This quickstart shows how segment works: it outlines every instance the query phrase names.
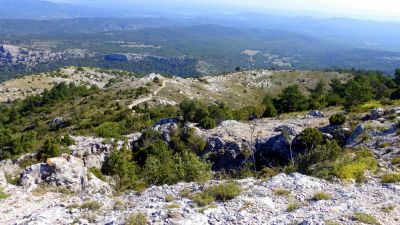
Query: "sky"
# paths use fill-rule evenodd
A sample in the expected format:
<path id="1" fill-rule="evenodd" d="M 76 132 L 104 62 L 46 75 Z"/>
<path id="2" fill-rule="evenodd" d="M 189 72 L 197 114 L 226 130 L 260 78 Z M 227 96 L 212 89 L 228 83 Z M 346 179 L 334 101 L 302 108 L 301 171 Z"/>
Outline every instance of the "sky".
<path id="1" fill-rule="evenodd" d="M 319 15 L 347 17 L 375 20 L 389 20 L 400 21 L 400 0 L 245 0 L 247 1 L 239 0 L 50 0 L 54 2 L 62 2 L 100 6 L 114 6 L 123 5 L 136 4 L 159 5 L 168 5 L 171 7 L 180 7 L 184 6 L 189 7 L 201 6 L 206 7 L 216 7 L 223 9 L 231 9 L 247 11 L 267 12 L 272 9 L 281 10 L 288 10 L 294 12 L 307 12 L 311 14 L 314 12 Z"/>

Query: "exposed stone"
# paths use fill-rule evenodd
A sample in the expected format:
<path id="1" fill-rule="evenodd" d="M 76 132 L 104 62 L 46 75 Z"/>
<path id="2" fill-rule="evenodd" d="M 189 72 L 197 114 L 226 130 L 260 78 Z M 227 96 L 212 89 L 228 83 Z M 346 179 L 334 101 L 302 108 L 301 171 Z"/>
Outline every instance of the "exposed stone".
<path id="1" fill-rule="evenodd" d="M 373 121 L 374 120 L 381 118 L 383 115 L 384 117 L 385 111 L 385 110 L 381 108 L 377 108 L 372 110 L 371 109 L 370 117 Z"/>
<path id="2" fill-rule="evenodd" d="M 161 133 L 165 141 L 170 142 L 170 132 L 178 128 L 178 124 L 179 120 L 178 118 L 166 118 L 168 119 L 163 119 L 158 122 L 153 126 L 150 128 Z"/>
<path id="3" fill-rule="evenodd" d="M 321 118 L 325 117 L 324 113 L 320 111 L 316 110 L 312 111 L 311 110 L 308 114 L 309 117 L 316 118 Z"/>
<path id="4" fill-rule="evenodd" d="M 24 187 L 28 190 L 32 190 L 36 188 L 38 184 L 46 183 L 67 188 L 75 192 L 83 190 L 84 187 L 87 182 L 86 171 L 84 165 L 83 160 L 72 156 L 64 155 L 61 157 L 48 159 L 46 163 L 37 164 L 32 166 L 28 168 L 21 174 L 20 185 Z"/>
<path id="5" fill-rule="evenodd" d="M 277 127 L 274 129 L 277 133 L 278 132 L 289 135 L 294 136 L 298 135 L 298 133 L 295 128 L 291 127 L 287 125 L 281 125 Z"/>
<path id="6" fill-rule="evenodd" d="M 352 146 L 356 145 L 357 143 L 358 138 L 364 131 L 364 126 L 361 124 L 359 124 L 354 130 L 353 132 L 347 141 L 347 145 Z"/>
<path id="7" fill-rule="evenodd" d="M 7 181 L 3 170 L 0 170 L 0 188 L 1 186 L 5 187 L 7 185 Z"/>

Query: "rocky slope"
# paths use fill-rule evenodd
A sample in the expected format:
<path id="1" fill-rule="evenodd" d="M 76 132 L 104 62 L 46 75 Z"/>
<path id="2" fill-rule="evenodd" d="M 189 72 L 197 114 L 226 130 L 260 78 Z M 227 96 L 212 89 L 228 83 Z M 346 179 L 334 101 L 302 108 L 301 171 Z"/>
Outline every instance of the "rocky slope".
<path id="1" fill-rule="evenodd" d="M 48 63 L 60 60 L 63 60 L 71 58 L 84 58 L 89 53 L 85 50 L 79 49 L 73 49 L 64 51 L 56 52 L 50 51 L 52 50 L 42 49 L 38 50 L 25 48 L 23 47 L 11 45 L 0 45 L 0 65 L 23 65 L 29 67 L 35 66 L 40 63 Z"/>
<path id="2" fill-rule="evenodd" d="M 46 163 L 37 164 L 23 169 L 10 160 L 0 163 L 0 184 L 9 197 L 0 200 L 1 224 L 125 224 L 130 215 L 137 213 L 145 215 L 149 224 L 359 224 L 364 221 L 373 224 L 398 224 L 400 219 L 400 183 L 382 184 L 379 178 L 380 174 L 389 171 L 397 171 L 392 159 L 399 155 L 399 139 L 395 128 L 400 111 L 397 107 L 388 109 L 375 109 L 369 114 L 358 116 L 363 117 L 352 133 L 347 138 L 347 146 L 367 146 L 373 150 L 380 165 L 379 171 L 375 174 L 366 173 L 366 183 L 361 184 L 350 181 L 334 180 L 330 182 L 296 173 L 288 175 L 280 174 L 269 179 L 257 179 L 251 178 L 235 181 L 242 189 L 241 194 L 232 200 L 225 202 L 216 202 L 206 207 L 198 207 L 190 196 L 201 191 L 210 186 L 224 181 L 210 181 L 203 184 L 195 183 L 180 183 L 175 185 L 153 186 L 140 192 L 129 191 L 118 194 L 112 190 L 113 182 L 106 178 L 106 182 L 99 179 L 90 172 L 89 168 L 95 167 L 100 168 L 104 161 L 104 157 L 110 152 L 111 146 L 105 139 L 86 137 L 74 137 L 76 145 L 70 146 L 71 155 L 64 155 L 58 158 L 48 159 Z M 323 130 L 325 139 L 340 134 L 350 128 L 334 129 L 328 125 L 328 115 L 334 112 L 311 112 L 287 118 L 264 119 L 246 123 L 234 121 L 226 121 L 213 130 L 203 130 L 195 127 L 195 124 L 186 124 L 206 139 L 208 152 L 217 152 L 224 151 L 214 163 L 214 169 L 228 169 L 232 166 L 236 168 L 243 162 L 239 156 L 245 145 L 254 148 L 256 152 L 269 151 L 280 151 L 287 154 L 289 150 L 287 144 L 295 141 L 299 132 L 308 127 L 315 127 Z M 179 118 L 164 119 L 150 128 L 161 132 L 167 142 L 171 131 L 175 128 Z M 21 173 L 19 186 L 8 184 L 5 173 Z M 137 133 L 128 136 L 129 143 L 134 144 L 142 134 Z M 281 139 L 283 131 L 293 137 Z M 322 199 L 314 196 L 319 193 L 325 195 Z M 123 143 L 117 143 L 119 149 Z"/>
<path id="3" fill-rule="evenodd" d="M 397 224 L 400 217 L 400 212 L 397 207 L 400 202 L 400 187 L 396 185 L 384 185 L 372 179 L 367 184 L 361 185 L 353 184 L 333 183 L 299 174 L 280 174 L 267 181 L 251 179 L 240 180 L 236 181 L 243 189 L 242 194 L 227 203 L 217 202 L 210 207 L 200 208 L 191 200 L 179 193 L 186 191 L 196 193 L 216 181 L 212 181 L 206 184 L 182 183 L 170 186 L 151 187 L 141 193 L 127 192 L 120 195 L 112 195 L 107 184 L 99 180 L 92 175 L 86 175 L 91 179 L 80 192 L 74 193 L 58 189 L 53 189 L 43 193 L 42 188 L 31 193 L 22 187 L 8 185 L 5 190 L 13 195 L 0 203 L 4 206 L 13 207 L 1 207 L 2 224 L 11 224 L 124 224 L 129 215 L 139 212 L 145 214 L 150 224 L 330 224 L 360 224 L 355 218 L 358 212 L 374 216 L 382 224 L 393 225 Z M 330 199 L 317 201 L 312 199 L 317 192 L 322 192 L 330 195 Z M 298 208 L 292 211 L 287 208 L 296 203 Z M 98 206 L 90 208 L 84 206 L 89 202 Z M 286 190 L 287 194 L 283 195 L 279 194 L 278 190 Z M 53 178 L 68 179 L 60 177 L 57 173 Z M 52 159 L 52 161 L 64 161 L 64 159 Z M 64 168 L 72 165 L 65 162 Z M 385 210 L 394 207 L 391 211 Z"/>

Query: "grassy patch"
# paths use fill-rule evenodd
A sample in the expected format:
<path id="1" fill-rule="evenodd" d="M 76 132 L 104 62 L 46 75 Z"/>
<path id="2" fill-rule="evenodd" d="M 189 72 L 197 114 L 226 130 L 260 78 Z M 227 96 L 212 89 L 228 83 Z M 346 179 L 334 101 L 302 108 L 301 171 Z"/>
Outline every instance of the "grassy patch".
<path id="1" fill-rule="evenodd" d="M 298 209 L 300 206 L 297 202 L 293 202 L 289 204 L 287 208 L 287 212 L 292 212 Z"/>
<path id="2" fill-rule="evenodd" d="M 273 193 L 276 195 L 281 196 L 290 196 L 291 192 L 291 191 L 284 189 L 276 189 L 274 191 L 273 189 Z"/>
<path id="3" fill-rule="evenodd" d="M 171 209 L 176 209 L 182 207 L 178 204 L 170 204 L 168 205 L 164 208 Z"/>
<path id="4" fill-rule="evenodd" d="M 20 178 L 21 177 L 17 176 L 7 173 L 5 173 L 5 178 L 6 176 L 7 183 L 14 185 L 18 185 L 19 183 Z"/>
<path id="5" fill-rule="evenodd" d="M 372 151 L 367 149 L 359 149 L 354 152 L 351 151 L 346 154 L 334 168 L 334 171 L 337 177 L 341 179 L 346 180 L 354 179 L 360 182 L 364 181 L 364 173 L 367 169 L 372 172 L 376 171 L 377 167 L 377 163 L 375 159 Z"/>
<path id="6" fill-rule="evenodd" d="M 388 173 L 381 176 L 381 182 L 384 183 L 395 183 L 400 182 L 400 173 Z"/>
<path id="7" fill-rule="evenodd" d="M 392 160 L 392 164 L 397 165 L 399 165 L 400 163 L 400 157 L 394 157 Z"/>
<path id="8" fill-rule="evenodd" d="M 355 213 L 353 219 L 354 217 L 354 220 L 367 224 L 376 225 L 380 225 L 380 224 L 377 219 L 373 216 L 368 214 L 359 212 L 360 213 Z"/>
<path id="9" fill-rule="evenodd" d="M 7 198 L 11 195 L 9 195 L 3 191 L 3 190 L 0 186 L 0 200 L 2 200 Z"/>
<path id="10" fill-rule="evenodd" d="M 197 206 L 202 207 L 206 206 L 214 202 L 215 200 L 215 198 L 209 193 L 205 191 L 202 192 L 198 193 L 197 193 L 192 196 L 191 199 L 195 202 Z"/>
<path id="11" fill-rule="evenodd" d="M 327 193 L 323 192 L 316 192 L 313 197 L 312 200 L 314 201 L 327 200 L 331 199 L 331 195 Z"/>
<path id="12" fill-rule="evenodd" d="M 172 202 L 174 199 L 175 198 L 171 195 L 167 195 L 166 197 L 165 195 L 165 201 L 168 202 Z"/>
<path id="13" fill-rule="evenodd" d="M 207 189 L 206 191 L 210 193 L 216 200 L 224 202 L 232 199 L 239 195 L 241 195 L 240 194 L 242 190 L 241 189 L 236 183 L 232 182 L 229 182 L 221 184 L 212 186 L 208 188 Z"/>
<path id="14" fill-rule="evenodd" d="M 65 195 L 69 195 L 73 193 L 72 191 L 64 187 L 60 187 L 47 184 L 40 184 L 33 192 L 33 194 L 36 196 L 42 196 L 48 193 L 48 192 L 59 193 Z"/>
<path id="15" fill-rule="evenodd" d="M 147 225 L 147 218 L 145 214 L 141 213 L 133 213 L 135 214 L 131 214 L 126 221 L 125 225 Z"/>
<path id="16" fill-rule="evenodd" d="M 329 220 L 331 221 L 327 221 L 325 222 L 326 224 L 327 225 L 341 225 L 341 224 L 335 221 Z"/>
<path id="17" fill-rule="evenodd" d="M 80 207 L 82 209 L 87 209 L 93 211 L 95 211 L 101 208 L 102 205 L 99 202 L 95 201 L 86 201 L 88 202 L 84 202 Z"/>
<path id="18" fill-rule="evenodd" d="M 392 205 L 385 205 L 387 206 L 383 206 L 381 209 L 382 212 L 389 213 L 391 212 L 396 208 Z"/>
<path id="19" fill-rule="evenodd" d="M 197 193 L 192 196 L 192 200 L 200 207 L 203 207 L 208 205 L 212 203 L 217 200 L 217 201 L 221 201 L 223 202 L 228 201 L 234 198 L 240 194 L 242 190 L 241 189 L 236 183 L 232 182 L 228 182 L 221 184 L 212 186 L 207 188 L 203 191 L 199 193 Z"/>
<path id="20" fill-rule="evenodd" d="M 105 181 L 105 177 L 102 173 L 101 170 L 95 167 L 91 167 L 89 170 L 91 173 L 99 179 L 103 181 Z"/>

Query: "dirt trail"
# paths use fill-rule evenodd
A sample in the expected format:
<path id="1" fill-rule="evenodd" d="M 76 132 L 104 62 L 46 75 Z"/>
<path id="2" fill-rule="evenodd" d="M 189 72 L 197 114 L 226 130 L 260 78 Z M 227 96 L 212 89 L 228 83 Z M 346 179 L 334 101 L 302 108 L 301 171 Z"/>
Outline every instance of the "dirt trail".
<path id="1" fill-rule="evenodd" d="M 163 80 L 161 86 L 154 91 L 150 94 L 148 96 L 137 99 L 134 101 L 127 107 L 130 109 L 131 109 L 136 106 L 140 104 L 145 102 L 150 101 L 164 88 L 165 88 L 167 82 L 173 82 L 168 80 Z"/>

